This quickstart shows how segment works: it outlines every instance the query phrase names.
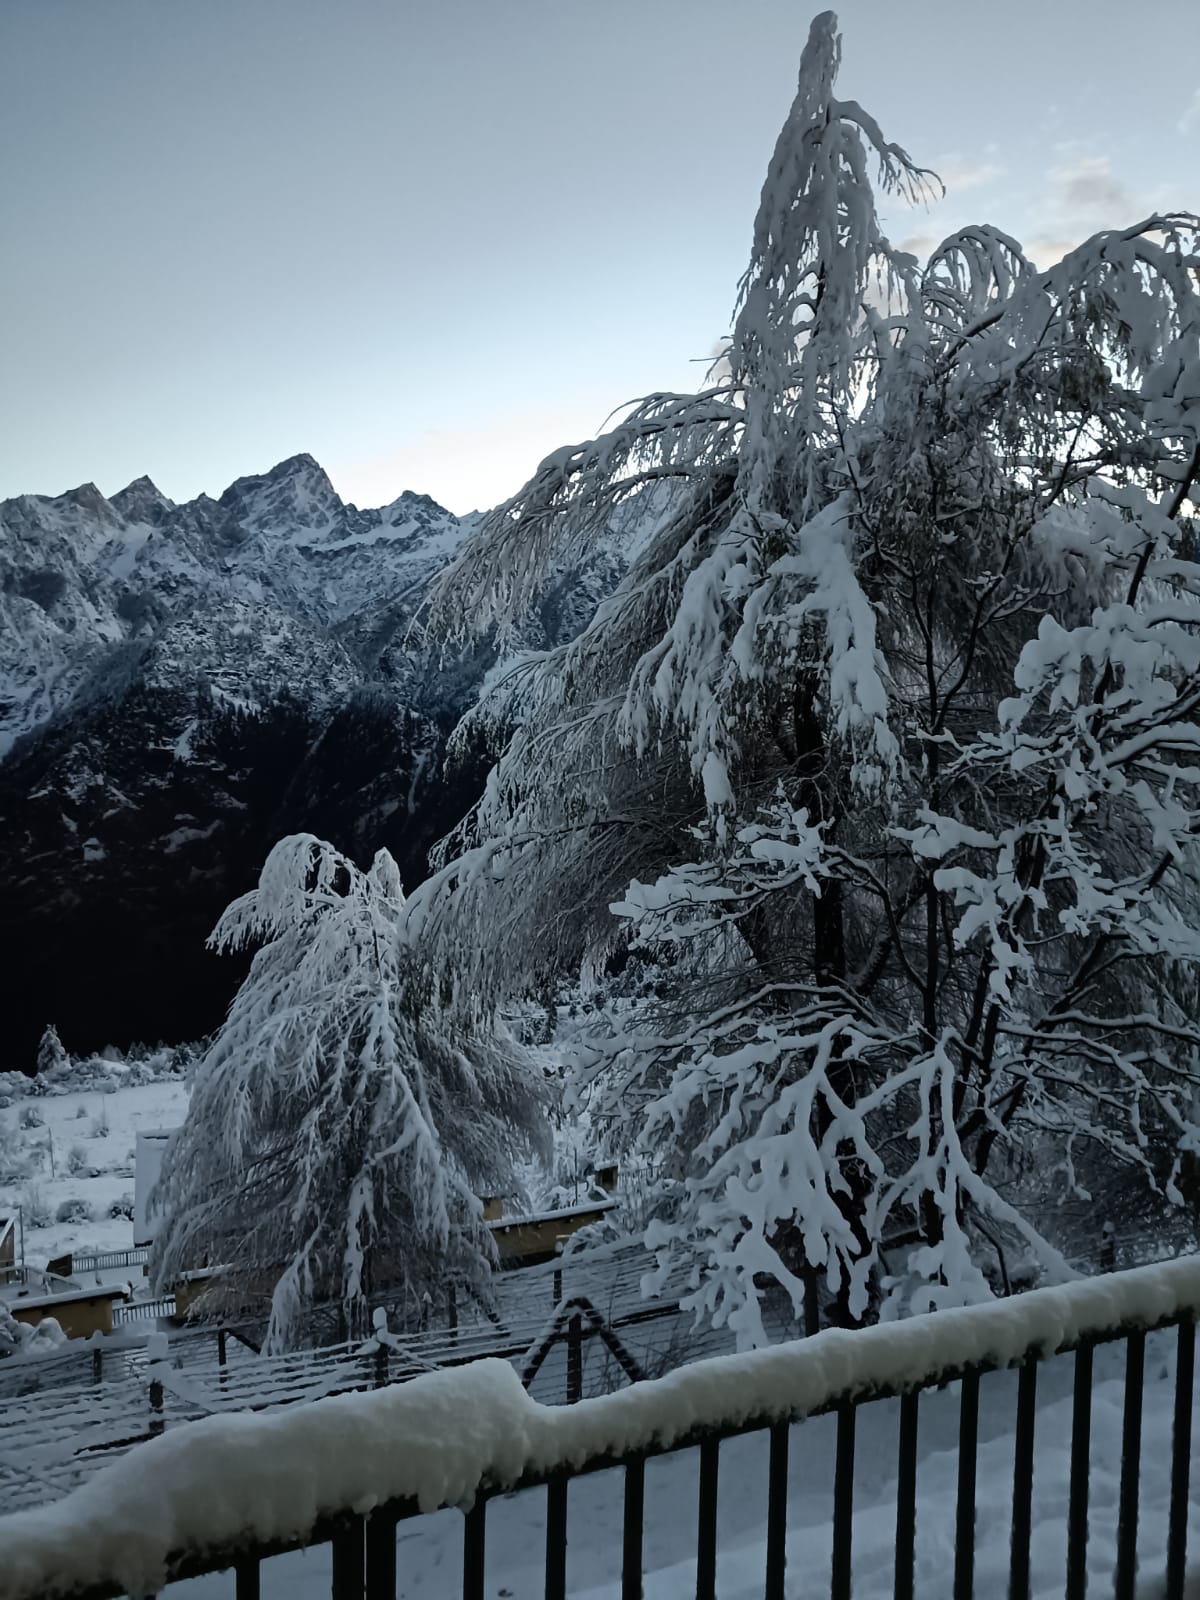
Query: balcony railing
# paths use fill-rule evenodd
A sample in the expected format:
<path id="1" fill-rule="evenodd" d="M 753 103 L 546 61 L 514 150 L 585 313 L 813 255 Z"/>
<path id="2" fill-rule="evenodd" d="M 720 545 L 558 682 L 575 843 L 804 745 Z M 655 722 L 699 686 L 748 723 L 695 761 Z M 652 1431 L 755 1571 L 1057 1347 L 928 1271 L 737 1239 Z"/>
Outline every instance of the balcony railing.
<path id="1" fill-rule="evenodd" d="M 1100 1564 L 1104 1593 L 1128 1600 L 1139 1594 L 1138 1551 L 1155 1561 L 1153 1594 L 1181 1600 L 1186 1593 L 1196 1319 L 1200 1309 L 1200 1256 L 851 1333 L 835 1331 L 744 1356 L 716 1358 L 575 1406 L 544 1407 L 525 1394 L 511 1366 L 492 1360 L 274 1414 L 206 1419 L 137 1448 L 56 1505 L 0 1520 L 3 1600 L 151 1592 L 175 1581 L 232 1567 L 236 1600 L 291 1591 L 286 1573 L 273 1588 L 272 1558 L 302 1547 L 329 1546 L 329 1588 L 335 1600 L 381 1600 L 397 1593 L 397 1529 L 444 1507 L 461 1507 L 462 1570 L 427 1593 L 483 1600 L 501 1580 L 489 1564 L 489 1515 L 503 1497 L 537 1495 L 544 1504 L 544 1543 L 535 1589 L 552 1600 L 568 1596 L 568 1543 L 594 1536 L 587 1516 L 570 1518 L 571 1486 L 609 1469 L 620 1478 L 619 1572 L 609 1592 L 630 1600 L 642 1595 L 647 1543 L 658 1519 L 679 1519 L 679 1501 L 661 1502 L 658 1462 L 698 1454 L 687 1583 L 700 1600 L 717 1597 L 722 1489 L 746 1498 L 740 1459 L 730 1442 L 758 1434 L 766 1464 L 759 1533 L 750 1542 L 759 1577 L 736 1593 L 828 1595 L 839 1600 L 864 1592 L 855 1567 L 856 1450 L 863 1409 L 891 1400 L 896 1417 L 895 1454 L 888 1466 L 891 1563 L 885 1590 L 896 1597 L 997 1595 L 1027 1600 L 1032 1591 L 1035 1509 L 1043 1527 L 1046 1507 L 1035 1500 L 1035 1469 L 1042 1446 L 1069 1451 L 1069 1478 L 1062 1508 L 1066 1600 L 1083 1600 Z M 918 1582 L 916 1551 L 922 1512 L 918 1469 L 922 1416 L 956 1400 L 952 1554 L 935 1590 Z M 982 1388 L 987 1390 L 990 1434 L 999 1426 L 1010 1442 L 1007 1572 L 1001 1589 L 976 1571 Z M 814 1458 L 802 1445 L 819 1417 L 831 1417 L 829 1568 L 788 1567 L 800 1477 L 811 1480 Z M 1108 1512 L 1090 1518 L 1094 1384 L 1100 1359 L 1107 1375 L 1119 1365 L 1121 1388 L 1119 1486 L 1114 1529 Z M 1039 1375 L 1069 1367 L 1069 1427 L 1049 1440 L 1039 1428 Z M 1154 1459 L 1143 1447 L 1147 1383 L 1167 1383 L 1170 1424 Z M 1147 1464 L 1165 1482 L 1161 1537 L 1138 1541 L 1141 1490 Z M 995 1399 L 1013 1407 L 998 1425 Z M 954 1382 L 958 1396 L 931 1394 Z M 876 1478 L 883 1464 L 859 1460 Z"/>

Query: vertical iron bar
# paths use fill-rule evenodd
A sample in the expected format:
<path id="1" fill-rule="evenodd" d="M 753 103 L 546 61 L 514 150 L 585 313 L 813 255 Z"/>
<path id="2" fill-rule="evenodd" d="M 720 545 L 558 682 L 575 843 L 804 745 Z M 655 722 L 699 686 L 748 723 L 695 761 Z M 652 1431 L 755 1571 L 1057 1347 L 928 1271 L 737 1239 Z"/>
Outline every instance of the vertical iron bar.
<path id="1" fill-rule="evenodd" d="M 582 1316 L 576 1312 L 570 1319 L 567 1337 L 567 1404 L 573 1404 L 582 1399 L 583 1386 L 582 1371 Z"/>
<path id="2" fill-rule="evenodd" d="M 365 1565 L 364 1518 L 360 1515 L 349 1518 L 331 1541 L 332 1573 L 332 1600 L 363 1600 L 365 1585 Z"/>
<path id="3" fill-rule="evenodd" d="M 1176 1360 L 1175 1395 L 1172 1441 L 1172 1461 L 1167 1554 L 1166 1600 L 1181 1600 L 1184 1595 L 1192 1408 L 1195 1348 L 1195 1323 L 1190 1317 L 1179 1324 Z"/>
<path id="4" fill-rule="evenodd" d="M 151 1380 L 149 1387 L 149 1402 L 152 1415 L 149 1425 L 149 1433 L 153 1436 L 161 1435 L 164 1430 L 163 1410 L 164 1404 L 164 1394 L 162 1381 L 156 1377 Z"/>
<path id="5" fill-rule="evenodd" d="M 448 1288 L 448 1325 L 450 1333 L 451 1342 L 457 1345 L 458 1335 L 458 1311 L 456 1285 L 452 1282 Z"/>
<path id="6" fill-rule="evenodd" d="M 766 1548 L 765 1600 L 785 1600 L 785 1586 L 789 1433 L 789 1423 L 781 1422 L 773 1425 L 769 1432 L 769 1467 Z"/>
<path id="7" fill-rule="evenodd" d="M 553 1274 L 552 1283 L 552 1290 L 555 1310 L 561 1304 L 563 1295 L 563 1274 L 561 1268 L 556 1268 Z"/>
<path id="8" fill-rule="evenodd" d="M 979 1392 L 980 1376 L 978 1370 L 968 1370 L 961 1380 L 958 1452 L 958 1471 L 953 1592 L 955 1600 L 971 1600 L 974 1592 L 976 1500 Z"/>
<path id="9" fill-rule="evenodd" d="M 486 1515 L 487 1501 L 483 1495 L 478 1495 L 464 1519 L 463 1600 L 484 1600 Z"/>
<path id="10" fill-rule="evenodd" d="M 1139 1331 L 1129 1334 L 1126 1340 L 1126 1362 L 1122 1438 L 1122 1451 L 1115 1587 L 1115 1600 L 1134 1600 L 1137 1568 L 1137 1547 L 1144 1368 L 1145 1334 Z"/>
<path id="11" fill-rule="evenodd" d="M 624 1486 L 622 1572 L 622 1600 L 642 1600 L 645 1459 L 639 1457 L 628 1461 L 625 1467 Z"/>
<path id="12" fill-rule="evenodd" d="M 380 1333 L 377 1337 L 379 1341 L 375 1353 L 374 1387 L 378 1388 L 387 1387 L 389 1380 L 389 1348 Z"/>
<path id="13" fill-rule="evenodd" d="M 1037 1382 L 1038 1369 L 1035 1359 L 1028 1359 L 1019 1371 L 1015 1438 L 1009 1600 L 1030 1600 L 1030 1552 Z"/>
<path id="14" fill-rule="evenodd" d="M 221 1368 L 225 1367 L 227 1363 L 227 1335 L 226 1330 L 223 1326 L 218 1329 L 217 1341 L 218 1343 L 218 1363 Z"/>
<path id="15" fill-rule="evenodd" d="M 1088 1501 L 1090 1458 L 1091 1402 L 1093 1375 L 1093 1349 L 1091 1345 L 1082 1345 L 1075 1351 L 1070 1478 L 1068 1510 L 1068 1538 L 1066 1600 L 1085 1600 L 1087 1583 Z"/>
<path id="16" fill-rule="evenodd" d="M 697 1539 L 696 1600 L 716 1600 L 716 1543 L 719 1459 L 719 1438 L 706 1438 L 700 1446 Z"/>
<path id="17" fill-rule="evenodd" d="M 235 1600 L 260 1600 L 260 1561 L 256 1558 L 247 1558 L 235 1564 Z"/>
<path id="18" fill-rule="evenodd" d="M 367 1517 L 365 1535 L 366 1579 L 366 1600 L 396 1600 L 396 1537 L 397 1515 L 381 1507 L 371 1512 Z"/>
<path id="19" fill-rule="evenodd" d="M 547 1489 L 546 1553 L 545 1570 L 545 1600 L 566 1600 L 567 1506 L 569 1478 L 564 1472 L 549 1478 Z"/>
<path id="20" fill-rule="evenodd" d="M 102 1367 L 103 1357 L 103 1350 L 98 1342 L 92 1345 L 92 1372 L 93 1382 L 98 1385 L 102 1384 L 103 1371 Z"/>
<path id="21" fill-rule="evenodd" d="M 851 1600 L 853 1490 L 856 1414 L 853 1402 L 843 1402 L 837 1409 L 837 1438 L 835 1463 L 833 1537 L 830 1600 Z"/>
<path id="22" fill-rule="evenodd" d="M 897 1480 L 896 1549 L 894 1600 L 914 1600 L 915 1556 L 916 1483 L 919 1391 L 914 1390 L 902 1396 L 900 1406 Z"/>

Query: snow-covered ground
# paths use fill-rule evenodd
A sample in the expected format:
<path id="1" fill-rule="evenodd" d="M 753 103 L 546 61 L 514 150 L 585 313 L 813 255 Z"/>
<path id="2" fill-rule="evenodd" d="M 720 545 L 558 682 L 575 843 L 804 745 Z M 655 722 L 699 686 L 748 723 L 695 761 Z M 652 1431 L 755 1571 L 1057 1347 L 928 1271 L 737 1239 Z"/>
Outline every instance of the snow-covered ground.
<path id="1" fill-rule="evenodd" d="M 0 1216 L 21 1212 L 27 1264 L 41 1268 L 62 1253 L 126 1250 L 133 1246 L 134 1151 L 137 1132 L 179 1125 L 186 1110 L 187 1088 L 181 1077 L 106 1091 L 100 1087 L 18 1098 L 0 1112 L 0 1151 L 13 1152 L 0 1175 Z M 79 1202 L 74 1217 L 65 1216 L 71 1202 Z M 14 1167 L 27 1168 L 23 1175 L 13 1171 Z M 38 1125 L 22 1126 L 33 1119 Z"/>

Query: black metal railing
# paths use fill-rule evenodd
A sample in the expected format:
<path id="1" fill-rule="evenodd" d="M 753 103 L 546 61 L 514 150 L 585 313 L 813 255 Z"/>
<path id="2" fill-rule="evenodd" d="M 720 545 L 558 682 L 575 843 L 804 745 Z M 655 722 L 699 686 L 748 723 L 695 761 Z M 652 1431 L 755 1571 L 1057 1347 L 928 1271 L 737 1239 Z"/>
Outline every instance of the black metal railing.
<path id="1" fill-rule="evenodd" d="M 1164 1575 L 1154 1594 L 1178 1600 L 1185 1596 L 1197 1306 L 1178 1298 L 1173 1310 L 1048 1344 L 1044 1334 L 1012 1361 L 938 1362 L 937 1318 L 928 1323 L 932 1358 L 918 1378 L 908 1369 L 904 1385 L 859 1381 L 817 1400 L 799 1384 L 789 1398 L 789 1372 L 805 1373 L 803 1365 L 783 1370 L 770 1409 L 735 1422 L 700 1422 L 662 1444 L 653 1435 L 628 1453 L 604 1449 L 573 1460 L 574 1450 L 513 1482 L 490 1484 L 485 1475 L 462 1521 L 462 1597 L 471 1600 L 495 1592 L 496 1575 L 488 1572 L 488 1514 L 494 1502 L 519 1492 L 545 1491 L 545 1546 L 538 1589 L 548 1600 L 566 1600 L 571 1483 L 612 1468 L 623 1473 L 619 1589 L 623 1600 L 642 1596 L 646 1529 L 655 1523 L 655 1500 L 647 1491 L 647 1462 L 698 1450 L 694 1555 L 696 1600 L 716 1600 L 722 1451 L 728 1440 L 761 1434 L 768 1468 L 762 1512 L 761 1591 L 768 1600 L 784 1600 L 788 1558 L 790 1461 L 796 1429 L 823 1415 L 833 1420 L 831 1559 L 827 1575 L 805 1570 L 797 1592 L 850 1600 L 854 1557 L 855 1467 L 859 1415 L 883 1399 L 897 1401 L 893 1596 L 913 1600 L 917 1593 L 918 1451 L 923 1403 L 931 1391 L 959 1383 L 953 1564 L 937 1594 L 965 1600 L 976 1595 L 977 1467 L 979 1453 L 981 1380 L 1016 1366 L 1015 1405 L 1006 1427 L 1013 1440 L 1007 1593 L 1011 1600 L 1029 1600 L 1040 1377 L 1051 1357 L 1070 1361 L 1069 1483 L 1065 1508 L 1066 1600 L 1085 1600 L 1090 1542 L 1108 1532 L 1088 1520 L 1096 1352 L 1103 1346 L 1123 1352 L 1120 1474 L 1117 1523 L 1104 1592 L 1128 1600 L 1137 1595 L 1144 1397 L 1148 1334 L 1162 1335 L 1174 1344 Z M 302 1546 L 329 1545 L 333 1600 L 395 1600 L 397 1525 L 424 1514 L 413 1500 L 394 1500 L 362 1515 L 339 1514 L 315 1523 L 297 1543 L 227 1547 L 199 1556 L 176 1552 L 167 1563 L 171 1582 L 232 1567 L 235 1600 L 251 1600 L 263 1591 L 263 1561 Z M 737 1384 L 740 1358 L 706 1362 L 704 1394 L 718 1394 L 724 1371 Z M 101 1600 L 121 1591 L 98 1573 L 86 1600 Z M 818 1341 L 859 1339 L 863 1336 L 827 1332 Z M 820 1368 L 819 1343 L 804 1346 Z M 577 1325 L 582 1308 L 565 1308 Z M 964 1312 L 957 1327 L 966 1327 L 973 1313 Z M 38 1593 L 60 1593 L 48 1582 Z"/>

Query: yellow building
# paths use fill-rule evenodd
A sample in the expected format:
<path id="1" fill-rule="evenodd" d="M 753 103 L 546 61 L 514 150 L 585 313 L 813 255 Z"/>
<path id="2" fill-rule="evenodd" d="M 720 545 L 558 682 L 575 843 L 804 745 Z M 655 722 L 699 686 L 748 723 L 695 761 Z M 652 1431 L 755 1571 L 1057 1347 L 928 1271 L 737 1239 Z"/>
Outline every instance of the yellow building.
<path id="1" fill-rule="evenodd" d="M 616 1200 L 595 1198 L 570 1207 L 522 1216 L 503 1217 L 501 1199 L 490 1198 L 484 1201 L 484 1218 L 493 1234 L 502 1267 L 529 1266 L 553 1259 L 559 1252 L 563 1243 L 573 1234 L 597 1221 L 615 1206 Z"/>
<path id="2" fill-rule="evenodd" d="M 48 1317 L 56 1320 L 68 1339 L 87 1338 L 97 1332 L 107 1334 L 113 1330 L 113 1302 L 126 1300 L 125 1290 L 120 1287 L 96 1286 L 44 1295 L 20 1295 L 7 1299 L 8 1310 L 16 1321 L 35 1326 Z"/>

